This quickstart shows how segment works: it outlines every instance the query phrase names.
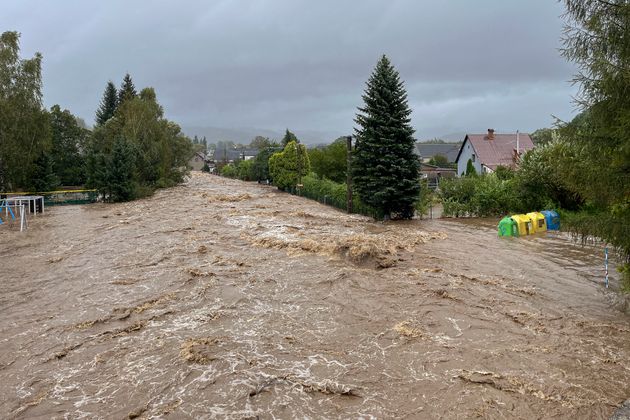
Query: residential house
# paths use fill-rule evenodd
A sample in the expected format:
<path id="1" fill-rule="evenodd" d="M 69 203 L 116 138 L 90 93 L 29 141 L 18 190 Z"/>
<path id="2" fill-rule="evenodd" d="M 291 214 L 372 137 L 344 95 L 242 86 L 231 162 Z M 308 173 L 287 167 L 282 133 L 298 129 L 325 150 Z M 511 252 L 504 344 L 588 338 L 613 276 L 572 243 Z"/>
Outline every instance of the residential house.
<path id="1" fill-rule="evenodd" d="M 254 158 L 258 154 L 259 150 L 257 149 L 235 149 L 225 148 L 225 149 L 214 150 L 214 161 L 217 163 L 229 163 L 233 162 L 237 160 L 248 160 Z"/>
<path id="2" fill-rule="evenodd" d="M 420 156 L 421 162 L 429 162 L 434 156 L 440 155 L 445 157 L 449 163 L 455 162 L 461 143 L 416 143 L 416 153 Z"/>
<path id="3" fill-rule="evenodd" d="M 206 162 L 207 162 L 207 158 L 204 152 L 200 151 L 194 153 L 193 157 L 192 157 L 189 162 L 189 166 L 193 169 L 191 170 L 196 170 L 200 171 L 203 167 Z"/>
<path id="4" fill-rule="evenodd" d="M 460 176 L 465 175 L 469 160 L 478 174 L 494 172 L 498 166 L 503 166 L 512 168 L 516 168 L 522 154 L 529 150 L 533 149 L 534 145 L 530 136 L 525 133 L 503 134 L 495 134 L 494 129 L 488 129 L 487 134 L 467 134 L 460 148 L 456 158 L 457 168 L 457 174 Z"/>

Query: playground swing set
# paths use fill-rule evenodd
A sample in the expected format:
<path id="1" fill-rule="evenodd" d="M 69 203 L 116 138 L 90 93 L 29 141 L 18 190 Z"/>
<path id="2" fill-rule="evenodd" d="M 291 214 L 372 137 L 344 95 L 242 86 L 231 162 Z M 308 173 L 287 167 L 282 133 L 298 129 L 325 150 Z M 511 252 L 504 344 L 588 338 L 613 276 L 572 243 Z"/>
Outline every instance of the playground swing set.
<path id="1" fill-rule="evenodd" d="M 12 220 L 16 220 L 16 216 L 13 208 L 18 210 L 20 222 L 20 232 L 24 231 L 27 227 L 27 220 L 26 216 L 27 208 L 27 204 L 23 203 L 19 204 L 15 203 L 12 205 L 10 204 L 8 199 L 2 199 L 0 202 L 0 225 L 6 224 L 1 217 L 3 210 L 5 215 L 5 219 L 8 219 L 10 215 Z"/>

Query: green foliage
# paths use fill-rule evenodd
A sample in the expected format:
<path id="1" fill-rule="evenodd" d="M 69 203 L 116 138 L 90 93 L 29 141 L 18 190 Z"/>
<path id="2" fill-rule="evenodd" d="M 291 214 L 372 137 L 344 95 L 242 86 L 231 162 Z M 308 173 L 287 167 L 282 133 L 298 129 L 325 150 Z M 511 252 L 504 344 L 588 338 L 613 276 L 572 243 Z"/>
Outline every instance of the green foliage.
<path id="1" fill-rule="evenodd" d="M 112 177 L 108 175 L 109 166 L 114 162 L 112 155 L 115 143 L 124 138 L 125 144 L 119 148 L 129 147 L 134 152 L 132 165 L 124 165 L 133 168 L 128 182 L 133 183 L 137 197 L 149 194 L 155 189 L 172 186 L 182 181 L 188 170 L 187 164 L 193 153 L 193 144 L 181 131 L 179 126 L 163 117 L 163 110 L 157 101 L 153 88 L 146 88 L 136 97 L 130 96 L 117 107 L 115 115 L 102 126 L 95 129 L 88 145 L 87 169 L 88 173 L 88 185 L 98 189 L 106 197 L 112 197 L 111 200 L 130 199 L 127 193 L 112 194 Z M 122 174 L 131 173 L 125 170 Z"/>
<path id="2" fill-rule="evenodd" d="M 260 150 L 273 146 L 273 143 L 269 138 L 261 136 L 257 136 L 250 142 L 249 146 L 250 148 Z"/>
<path id="3" fill-rule="evenodd" d="M 31 180 L 31 184 L 30 186 L 32 190 L 39 192 L 54 191 L 59 184 L 59 179 L 56 175 L 53 166 L 53 160 L 48 153 L 42 152 L 42 154 L 38 157 L 34 163 L 34 171 Z"/>
<path id="4" fill-rule="evenodd" d="M 96 126 L 101 126 L 106 123 L 109 119 L 113 117 L 117 107 L 118 103 L 118 94 L 115 86 L 112 81 L 108 81 L 99 108 L 96 112 Z"/>
<path id="5" fill-rule="evenodd" d="M 567 25 L 565 31 L 563 55 L 578 66 L 579 71 L 574 80 L 580 87 L 578 103 L 583 110 L 572 122 L 561 127 L 561 136 L 566 146 L 560 159 L 557 163 L 564 183 L 570 191 L 578 192 L 585 202 L 582 212 L 585 221 L 569 218 L 569 223 L 564 225 L 583 235 L 596 235 L 621 249 L 626 259 L 630 261 L 630 243 L 618 234 L 615 226 L 630 226 L 630 96 L 627 91 L 630 84 L 630 6 L 627 1 L 565 0 Z M 605 220 L 610 223 L 594 223 Z M 592 217 L 593 223 L 585 222 Z M 626 232 L 625 238 L 630 237 Z"/>
<path id="6" fill-rule="evenodd" d="M 387 57 L 382 56 L 369 79 L 363 96 L 364 106 L 360 108 L 355 120 L 359 127 L 355 130 L 357 138 L 355 150 L 352 157 L 353 165 L 352 171 L 354 188 L 363 202 L 377 209 L 388 217 L 405 219 L 413 217 L 415 204 L 419 196 L 420 187 L 419 176 L 419 162 L 414 152 L 415 142 L 410 121 L 410 109 L 407 102 L 407 98 L 403 83 Z"/>
<path id="7" fill-rule="evenodd" d="M 466 169 L 465 176 L 476 176 L 477 174 L 476 168 L 475 168 L 471 158 L 469 159 L 467 163 Z"/>
<path id="8" fill-rule="evenodd" d="M 131 200 L 137 197 L 136 183 L 134 179 L 134 169 L 136 152 L 131 143 L 122 137 L 118 137 L 114 143 L 111 155 L 108 158 L 106 170 L 106 180 L 107 190 L 106 200 L 114 202 L 127 201 Z"/>
<path id="9" fill-rule="evenodd" d="M 253 179 L 258 181 L 271 180 L 271 176 L 269 172 L 269 158 L 275 153 L 279 151 L 279 146 L 275 143 L 270 143 L 272 144 L 268 147 L 261 149 L 253 160 L 252 167 Z"/>
<path id="10" fill-rule="evenodd" d="M 89 131 L 79 126 L 77 118 L 67 110 L 61 111 L 60 105 L 55 105 L 51 108 L 50 115 L 50 124 L 52 136 L 52 141 L 51 156 L 54 168 L 54 172 L 62 185 L 69 186 L 83 185 L 86 181 L 85 168 L 85 159 L 84 152 L 89 134 Z"/>
<path id="11" fill-rule="evenodd" d="M 269 159 L 269 171 L 275 185 L 280 189 L 286 189 L 294 187 L 301 182 L 301 178 L 310 172 L 310 160 L 305 146 L 294 141 L 290 141 L 284 148 L 282 152 L 274 153 Z"/>
<path id="12" fill-rule="evenodd" d="M 547 144 L 541 145 L 527 152 L 521 159 L 519 170 L 515 173 L 514 194 L 518 203 L 516 210 L 529 211 L 546 208 L 561 208 L 575 210 L 582 202 L 580 195 L 567 188 L 564 178 L 568 174 L 560 168 L 559 162 L 565 161 L 571 152 L 571 148 L 565 143 L 561 141 L 554 141 Z"/>
<path id="13" fill-rule="evenodd" d="M 532 140 L 535 145 L 544 145 L 552 142 L 555 138 L 557 134 L 557 130 L 549 128 L 540 128 L 542 129 L 535 130 L 530 136 Z"/>
<path id="14" fill-rule="evenodd" d="M 135 98 L 137 95 L 137 93 L 131 77 L 128 72 L 124 77 L 122 82 L 121 87 L 118 92 L 117 104 L 120 105 L 127 100 Z"/>
<path id="15" fill-rule="evenodd" d="M 443 205 L 443 214 L 447 216 L 495 216 L 504 214 L 519 205 L 514 202 L 514 185 L 512 180 L 501 180 L 494 174 L 485 174 L 480 176 L 445 179 L 440 183 L 440 194 Z"/>
<path id="16" fill-rule="evenodd" d="M 50 148 L 50 136 L 49 117 L 42 105 L 42 88 L 41 67 L 42 57 L 38 52 L 32 59 L 19 59 L 19 34 L 15 32 L 5 32 L 0 35 L 0 191 L 24 188 L 28 188 L 33 183 L 31 178 L 36 171 L 35 162 L 43 153 L 47 153 Z"/>
<path id="17" fill-rule="evenodd" d="M 450 164 L 447 157 L 439 154 L 438 154 L 434 156 L 429 160 L 428 164 L 436 166 L 443 168 L 447 168 L 450 167 Z"/>
<path id="18" fill-rule="evenodd" d="M 515 172 L 512 168 L 504 166 L 498 166 L 494 172 L 498 179 L 503 181 L 504 180 L 509 180 L 514 178 L 515 176 Z"/>
<path id="19" fill-rule="evenodd" d="M 237 178 L 244 181 L 251 181 L 256 179 L 253 169 L 254 165 L 253 159 L 241 161 L 238 165 L 237 170 Z"/>
<path id="20" fill-rule="evenodd" d="M 234 163 L 230 163 L 223 166 L 220 171 L 220 175 L 225 177 L 232 178 L 236 178 L 238 174 L 238 170 L 235 164 Z"/>
<path id="21" fill-rule="evenodd" d="M 300 195 L 343 210 L 347 210 L 347 187 L 345 183 L 337 183 L 328 179 L 321 179 L 313 173 L 306 175 L 302 180 L 303 187 L 298 190 Z M 376 209 L 372 208 L 361 201 L 357 194 L 353 194 L 353 212 L 376 218 L 382 218 L 383 214 Z M 298 192 L 296 189 L 290 189 L 291 192 Z"/>
<path id="22" fill-rule="evenodd" d="M 428 180 L 424 179 L 421 182 L 421 187 L 419 200 L 417 201 L 415 206 L 416 212 L 419 216 L 426 214 L 431 206 L 440 202 L 438 195 L 428 187 Z"/>
<path id="23" fill-rule="evenodd" d="M 286 147 L 288 143 L 293 142 L 299 143 L 299 141 L 295 134 L 293 133 L 287 128 L 284 136 L 281 141 L 281 143 L 282 147 Z"/>
<path id="24" fill-rule="evenodd" d="M 328 146 L 317 148 L 309 149 L 308 153 L 312 169 L 320 179 L 327 178 L 336 182 L 341 183 L 345 182 L 347 169 L 347 145 L 345 137 L 340 137 Z"/>

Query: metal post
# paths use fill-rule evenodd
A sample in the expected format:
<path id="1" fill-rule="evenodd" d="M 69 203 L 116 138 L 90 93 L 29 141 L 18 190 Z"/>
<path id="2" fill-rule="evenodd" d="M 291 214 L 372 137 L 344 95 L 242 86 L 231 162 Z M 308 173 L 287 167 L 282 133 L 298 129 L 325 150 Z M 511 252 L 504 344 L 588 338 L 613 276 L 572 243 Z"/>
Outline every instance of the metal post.
<path id="1" fill-rule="evenodd" d="M 608 270 L 608 247 L 605 247 L 605 285 L 607 289 L 609 287 Z"/>
<path id="2" fill-rule="evenodd" d="M 25 228 L 25 209 L 23 204 L 20 211 L 20 232 L 22 232 Z"/>
<path id="3" fill-rule="evenodd" d="M 352 214 L 353 210 L 353 203 L 352 194 L 353 196 L 352 187 L 352 177 L 351 173 L 352 163 L 352 136 L 346 136 L 347 146 L 347 182 L 346 180 L 347 188 L 347 212 Z"/>

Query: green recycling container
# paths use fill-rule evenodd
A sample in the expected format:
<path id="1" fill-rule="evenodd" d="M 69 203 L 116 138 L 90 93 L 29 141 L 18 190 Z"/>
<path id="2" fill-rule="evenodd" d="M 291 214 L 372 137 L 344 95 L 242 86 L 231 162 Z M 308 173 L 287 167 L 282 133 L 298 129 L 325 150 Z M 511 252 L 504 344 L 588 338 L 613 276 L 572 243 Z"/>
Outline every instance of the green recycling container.
<path id="1" fill-rule="evenodd" d="M 508 216 L 506 216 L 499 222 L 498 227 L 498 234 L 500 237 L 507 236 L 519 236 L 518 228 L 517 223 L 515 220 Z"/>

